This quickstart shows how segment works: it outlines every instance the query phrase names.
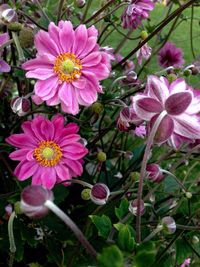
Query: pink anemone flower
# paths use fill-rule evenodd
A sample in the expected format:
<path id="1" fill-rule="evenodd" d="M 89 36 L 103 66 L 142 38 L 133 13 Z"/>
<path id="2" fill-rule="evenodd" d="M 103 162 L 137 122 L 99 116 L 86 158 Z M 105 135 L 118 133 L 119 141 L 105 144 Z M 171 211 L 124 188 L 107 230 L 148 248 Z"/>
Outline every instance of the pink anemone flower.
<path id="1" fill-rule="evenodd" d="M 137 116 L 141 119 L 149 122 L 149 128 L 151 128 L 155 121 L 162 112 L 166 113 L 165 114 L 162 119 L 159 126 L 154 140 L 158 143 L 162 143 L 166 141 L 174 134 L 190 139 L 195 139 L 199 138 L 200 134 L 200 115 L 198 115 L 200 108 L 200 99 L 199 94 L 195 91 L 197 91 L 186 85 L 184 79 L 180 78 L 170 84 L 166 78 L 162 77 L 159 78 L 153 75 L 148 77 L 147 84 L 145 90 L 143 94 L 139 94 L 133 97 L 133 107 Z"/>
<path id="2" fill-rule="evenodd" d="M 141 24 L 141 20 L 146 19 L 149 17 L 149 13 L 153 10 L 155 5 L 152 0 L 132 0 L 130 4 L 126 7 L 121 17 L 122 23 L 122 27 L 124 28 L 135 29 Z"/>
<path id="3" fill-rule="evenodd" d="M 23 64 L 23 68 L 28 71 L 25 77 L 38 79 L 34 88 L 35 95 L 33 99 L 36 104 L 40 104 L 45 100 L 47 105 L 52 106 L 60 104 L 63 111 L 74 115 L 79 112 L 79 104 L 85 106 L 89 106 L 97 100 L 97 92 L 102 93 L 102 88 L 98 82 L 108 77 L 110 73 L 110 57 L 106 52 L 102 51 L 97 43 L 97 38 L 98 32 L 94 26 L 87 29 L 85 25 L 80 25 L 74 30 L 70 21 L 60 21 L 57 27 L 52 21 L 49 25 L 48 32 L 41 30 L 35 35 L 35 46 L 38 52 L 36 58 L 29 61 Z"/>
<path id="4" fill-rule="evenodd" d="M 32 185 L 41 185 L 45 188 L 49 189 L 53 188 L 55 184 L 81 175 L 83 171 L 82 164 L 83 163 L 82 158 L 86 155 L 88 151 L 80 141 L 81 137 L 77 134 L 79 127 L 74 123 L 70 123 L 64 126 L 64 117 L 60 115 L 56 115 L 51 121 L 42 116 L 38 116 L 32 120 L 24 122 L 22 126 L 23 133 L 18 134 L 14 134 L 7 138 L 6 141 L 19 149 L 10 154 L 10 159 L 20 161 L 13 174 L 21 181 L 25 180 L 32 176 Z M 69 183 L 65 183 L 67 186 Z"/>

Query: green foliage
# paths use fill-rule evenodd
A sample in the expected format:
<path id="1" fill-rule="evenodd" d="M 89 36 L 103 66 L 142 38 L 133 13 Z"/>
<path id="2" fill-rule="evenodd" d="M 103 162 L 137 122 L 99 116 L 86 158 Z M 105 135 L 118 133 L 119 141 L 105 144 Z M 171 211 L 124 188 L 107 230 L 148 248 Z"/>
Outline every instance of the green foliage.
<path id="1" fill-rule="evenodd" d="M 156 253 L 155 243 L 154 243 L 150 241 L 144 243 L 139 246 L 138 246 L 135 258 L 134 257 L 134 262 L 133 267 L 150 267 L 153 263 L 155 259 Z"/>
<path id="2" fill-rule="evenodd" d="M 123 261 L 123 255 L 119 248 L 115 245 L 108 247 L 103 249 L 103 251 L 102 253 L 98 255 L 98 267 L 122 267 L 124 266 Z"/>
<path id="3" fill-rule="evenodd" d="M 127 199 L 125 198 L 123 198 L 120 204 L 119 208 L 115 208 L 115 213 L 117 217 L 119 220 L 124 218 L 125 216 L 126 214 L 127 216 L 128 211 L 129 203 Z"/>
<path id="4" fill-rule="evenodd" d="M 98 230 L 98 235 L 106 239 L 108 236 L 112 228 L 112 224 L 110 218 L 105 215 L 100 216 L 94 215 L 90 215 L 90 217 L 92 221 L 95 225 Z"/>
<path id="5" fill-rule="evenodd" d="M 118 244 L 120 248 L 124 251 L 132 252 L 135 246 L 134 232 L 133 228 L 129 225 L 125 224 L 127 225 L 122 224 L 118 223 L 120 224 L 115 224 L 114 227 L 119 231 L 118 236 Z"/>

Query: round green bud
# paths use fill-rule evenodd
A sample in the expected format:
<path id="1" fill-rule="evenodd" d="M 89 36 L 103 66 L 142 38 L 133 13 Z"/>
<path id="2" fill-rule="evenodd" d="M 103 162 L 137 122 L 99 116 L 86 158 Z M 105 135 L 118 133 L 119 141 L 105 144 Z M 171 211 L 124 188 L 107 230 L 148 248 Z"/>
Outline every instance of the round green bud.
<path id="1" fill-rule="evenodd" d="M 192 238 L 192 243 L 195 244 L 199 243 L 199 238 L 198 237 L 194 235 Z"/>
<path id="2" fill-rule="evenodd" d="M 13 23 L 8 24 L 7 28 L 8 26 L 8 30 L 16 32 L 20 31 L 22 28 L 22 24 L 17 22 L 13 22 Z"/>
<path id="3" fill-rule="evenodd" d="M 172 73 L 171 73 L 167 75 L 167 80 L 168 78 L 169 83 L 171 83 L 177 79 L 177 78 L 176 74 Z"/>
<path id="4" fill-rule="evenodd" d="M 184 70 L 183 74 L 185 77 L 189 77 L 192 73 L 193 72 L 189 69 L 185 69 L 187 70 Z"/>
<path id="5" fill-rule="evenodd" d="M 186 192 L 185 194 L 186 198 L 191 199 L 192 197 L 192 193 L 190 192 Z"/>
<path id="6" fill-rule="evenodd" d="M 142 40 L 145 40 L 148 36 L 148 35 L 147 31 L 141 31 L 140 36 Z"/>
<path id="7" fill-rule="evenodd" d="M 21 209 L 21 205 L 19 200 L 18 203 L 17 201 L 14 205 L 14 210 L 16 214 L 22 214 L 23 213 Z"/>
<path id="8" fill-rule="evenodd" d="M 81 192 L 81 198 L 84 200 L 90 200 L 90 195 L 91 189 L 87 188 L 85 189 Z"/>
<path id="9" fill-rule="evenodd" d="M 19 41 L 22 48 L 28 48 L 33 46 L 34 42 L 34 35 L 32 29 L 28 28 L 24 28 L 20 31 L 19 36 Z"/>
<path id="10" fill-rule="evenodd" d="M 140 174 L 139 172 L 131 172 L 130 175 L 131 180 L 134 182 L 139 180 Z"/>
<path id="11" fill-rule="evenodd" d="M 101 162 L 107 161 L 106 160 L 107 158 L 106 153 L 105 153 L 101 151 L 102 152 L 98 152 L 97 157 L 97 159 Z"/>
<path id="12" fill-rule="evenodd" d="M 104 109 L 102 104 L 98 102 L 95 102 L 92 106 L 92 111 L 95 113 L 100 114 L 103 110 Z"/>

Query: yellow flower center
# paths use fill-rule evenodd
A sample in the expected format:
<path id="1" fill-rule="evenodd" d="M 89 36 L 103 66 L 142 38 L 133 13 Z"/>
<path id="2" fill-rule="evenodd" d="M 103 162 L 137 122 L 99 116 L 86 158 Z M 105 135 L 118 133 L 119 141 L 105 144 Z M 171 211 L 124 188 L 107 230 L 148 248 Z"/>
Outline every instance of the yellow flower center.
<path id="1" fill-rule="evenodd" d="M 62 156 L 62 153 L 59 145 L 58 145 L 52 141 L 42 141 L 41 143 L 40 141 L 38 148 L 35 148 L 33 154 L 34 158 L 39 162 L 39 164 L 45 167 L 51 167 L 57 165 L 57 164 Z"/>
<path id="2" fill-rule="evenodd" d="M 58 76 L 60 81 L 65 82 L 71 82 L 80 78 L 81 74 L 82 65 L 80 59 L 78 59 L 73 53 L 65 52 L 67 53 L 62 53 L 57 57 L 55 61 L 53 70 Z"/>

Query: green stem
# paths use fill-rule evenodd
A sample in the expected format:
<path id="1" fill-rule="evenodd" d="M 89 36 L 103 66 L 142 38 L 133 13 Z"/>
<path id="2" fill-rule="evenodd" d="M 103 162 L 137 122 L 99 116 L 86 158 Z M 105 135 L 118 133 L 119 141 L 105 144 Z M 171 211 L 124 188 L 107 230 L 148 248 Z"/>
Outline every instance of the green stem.
<path id="1" fill-rule="evenodd" d="M 43 204 L 47 207 L 61 219 L 71 230 L 75 235 L 80 242 L 89 254 L 95 259 L 96 259 L 97 255 L 96 251 L 94 249 L 85 237 L 82 232 L 77 226 L 70 218 L 67 214 L 66 214 L 58 207 L 51 201 L 48 200 Z"/>
<path id="2" fill-rule="evenodd" d="M 17 49 L 18 54 L 19 58 L 19 61 L 22 62 L 25 60 L 24 54 L 19 41 L 18 36 L 15 32 L 12 32 L 12 36 Z"/>
<path id="3" fill-rule="evenodd" d="M 9 267 L 12 267 L 14 262 L 14 258 L 16 250 L 15 239 L 14 241 L 13 225 L 14 219 L 16 215 L 14 210 L 9 217 L 8 226 L 8 232 L 10 247 L 10 252 Z"/>

